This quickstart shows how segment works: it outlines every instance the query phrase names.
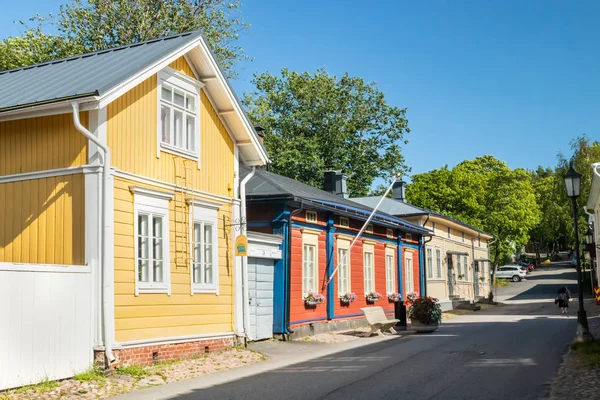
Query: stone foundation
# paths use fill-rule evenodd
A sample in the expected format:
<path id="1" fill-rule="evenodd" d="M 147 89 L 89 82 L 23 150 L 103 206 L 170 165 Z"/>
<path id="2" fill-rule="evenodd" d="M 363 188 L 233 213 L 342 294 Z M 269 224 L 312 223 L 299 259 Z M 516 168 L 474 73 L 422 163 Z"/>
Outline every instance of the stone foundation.
<path id="1" fill-rule="evenodd" d="M 204 354 L 223 351 L 234 345 L 234 337 L 226 338 L 199 340 L 179 343 L 161 344 L 142 345 L 137 347 L 131 347 L 118 349 L 114 349 L 113 353 L 117 360 L 111 367 L 132 365 L 147 366 L 151 365 L 159 361 L 165 361 L 181 359 L 187 359 Z M 95 361 L 105 361 L 104 351 L 95 351 Z"/>
<path id="2" fill-rule="evenodd" d="M 290 340 L 295 340 L 309 336 L 332 332 L 339 331 L 345 331 L 368 326 L 365 318 L 361 317 L 360 318 L 335 320 L 329 321 L 321 321 L 299 326 L 291 327 L 294 332 L 289 335 Z"/>

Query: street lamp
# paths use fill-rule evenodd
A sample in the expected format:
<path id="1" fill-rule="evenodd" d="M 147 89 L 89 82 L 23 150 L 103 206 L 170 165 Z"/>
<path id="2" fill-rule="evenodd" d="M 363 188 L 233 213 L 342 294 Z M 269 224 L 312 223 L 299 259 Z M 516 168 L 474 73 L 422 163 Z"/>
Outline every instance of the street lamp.
<path id="1" fill-rule="evenodd" d="M 586 312 L 584 307 L 583 298 L 583 291 L 582 276 L 580 258 L 578 224 L 578 219 L 577 198 L 580 194 L 581 175 L 574 170 L 571 162 L 569 171 L 565 174 L 564 179 L 567 195 L 572 201 L 572 205 L 574 222 L 575 244 L 576 263 L 578 282 L 578 299 L 579 303 L 578 318 L 578 335 L 577 340 L 583 341 L 594 340 L 589 330 Z"/>
<path id="2" fill-rule="evenodd" d="M 586 242 L 588 245 L 592 245 L 594 242 L 594 234 L 591 228 L 592 227 L 588 227 L 588 231 L 586 233 Z"/>

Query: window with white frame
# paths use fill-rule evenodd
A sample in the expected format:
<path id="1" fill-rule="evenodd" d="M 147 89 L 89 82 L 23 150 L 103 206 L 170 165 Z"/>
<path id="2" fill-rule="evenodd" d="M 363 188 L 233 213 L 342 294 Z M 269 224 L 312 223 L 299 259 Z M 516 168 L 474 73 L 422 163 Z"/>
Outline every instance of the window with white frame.
<path id="1" fill-rule="evenodd" d="M 457 267 L 459 278 L 460 279 L 462 279 L 463 274 L 464 275 L 462 267 L 462 258 L 459 254 L 457 257 Z"/>
<path id="2" fill-rule="evenodd" d="M 392 238 L 394 237 L 394 233 L 393 229 L 387 228 L 386 231 L 386 235 L 388 238 Z"/>
<path id="3" fill-rule="evenodd" d="M 436 278 L 441 279 L 442 277 L 442 261 L 441 250 L 440 248 L 436 248 Z"/>
<path id="4" fill-rule="evenodd" d="M 348 228 L 349 226 L 349 219 L 346 217 L 340 217 L 339 220 L 339 224 L 341 227 Z"/>
<path id="5" fill-rule="evenodd" d="M 136 288 L 136 296 L 140 293 L 165 293 L 170 294 L 170 263 L 169 230 L 169 200 L 174 196 L 170 193 L 158 192 L 138 187 L 129 188 L 134 194 L 134 226 L 136 238 L 135 243 Z"/>
<path id="6" fill-rule="evenodd" d="M 305 295 L 309 290 L 317 292 L 317 246 L 313 244 L 303 244 L 303 259 L 302 282 L 302 290 Z"/>
<path id="7" fill-rule="evenodd" d="M 436 228 L 436 222 L 433 222 L 432 220 L 432 230 L 435 234 Z"/>
<path id="8" fill-rule="evenodd" d="M 463 242 L 465 241 L 465 235 L 463 231 L 461 234 L 462 243 Z"/>
<path id="9" fill-rule="evenodd" d="M 199 125 L 200 121 L 199 112 L 199 82 L 185 75 L 170 68 L 166 68 L 158 74 L 159 84 L 159 115 L 160 119 L 158 129 L 161 151 L 171 151 L 191 157 L 196 158 L 199 152 Z"/>
<path id="10" fill-rule="evenodd" d="M 374 259 L 374 255 L 372 251 L 364 251 L 364 286 L 365 294 L 375 291 L 374 282 L 374 270 L 373 265 Z"/>
<path id="11" fill-rule="evenodd" d="M 369 233 L 373 233 L 373 224 L 368 224 L 365 229 L 365 232 Z"/>
<path id="12" fill-rule="evenodd" d="M 386 290 L 387 294 L 396 293 L 395 287 L 396 289 L 395 280 L 394 255 L 388 253 L 393 253 L 393 250 L 389 249 L 392 251 L 388 252 L 386 249 L 386 263 Z"/>
<path id="13" fill-rule="evenodd" d="M 218 293 L 219 288 L 218 237 L 218 210 L 221 205 L 216 203 L 197 200 L 192 200 L 189 202 L 191 209 L 192 228 L 191 243 L 191 271 L 192 293 Z"/>
<path id="14" fill-rule="evenodd" d="M 463 259 L 463 263 L 465 272 L 464 275 L 465 275 L 464 279 L 467 281 L 470 279 L 469 274 L 469 270 L 470 270 L 467 256 L 464 256 Z"/>
<path id="15" fill-rule="evenodd" d="M 413 256 L 412 252 L 406 252 L 405 255 L 405 272 L 406 283 L 405 285 L 407 294 L 409 292 L 415 291 L 414 290 L 413 266 Z"/>
<path id="16" fill-rule="evenodd" d="M 447 236 L 450 240 L 451 236 L 451 229 L 449 226 L 447 229 Z"/>
<path id="17" fill-rule="evenodd" d="M 432 280 L 434 276 L 433 271 L 433 249 L 429 246 L 426 250 L 427 257 L 426 261 L 427 265 L 427 278 Z"/>
<path id="18" fill-rule="evenodd" d="M 318 219 L 317 214 L 317 212 L 313 211 L 307 210 L 305 216 L 306 222 L 312 223 L 316 223 Z"/>
<path id="19" fill-rule="evenodd" d="M 407 233 L 405 235 L 405 240 L 408 241 L 412 241 L 412 235 L 413 234 Z"/>
<path id="20" fill-rule="evenodd" d="M 338 261 L 339 265 L 338 280 L 338 295 L 342 296 L 350 291 L 350 285 L 349 256 L 347 248 L 338 248 Z"/>

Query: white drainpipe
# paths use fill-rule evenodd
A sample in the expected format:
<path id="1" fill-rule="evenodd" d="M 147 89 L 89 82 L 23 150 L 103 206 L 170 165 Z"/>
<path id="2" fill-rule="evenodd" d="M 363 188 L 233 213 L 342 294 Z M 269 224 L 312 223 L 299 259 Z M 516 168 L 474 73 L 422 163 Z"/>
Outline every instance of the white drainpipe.
<path id="1" fill-rule="evenodd" d="M 244 333 L 247 341 L 249 338 L 248 332 L 249 310 L 248 274 L 248 260 L 247 256 L 243 256 L 241 261 L 242 269 L 242 302 L 243 324 Z M 255 167 L 252 167 L 252 169 L 244 179 L 240 182 L 240 199 L 241 203 L 240 208 L 241 230 L 242 234 L 246 234 L 247 219 L 246 216 L 246 183 L 255 175 Z"/>
<path id="2" fill-rule="evenodd" d="M 115 362 L 115 358 L 112 352 L 114 325 L 114 310 L 113 306 L 114 290 L 113 285 L 114 279 L 113 260 L 108 254 L 107 243 L 111 242 L 109 236 L 111 232 L 110 220 L 108 216 L 111 211 L 109 205 L 111 201 L 110 196 L 110 151 L 107 145 L 100 140 L 82 125 L 79 118 L 79 106 L 77 102 L 72 102 L 74 124 L 77 130 L 90 140 L 96 144 L 104 153 L 102 189 L 101 207 L 102 223 L 99 228 L 101 240 L 101 257 L 103 269 L 103 282 L 102 289 L 104 340 L 105 354 L 109 363 Z"/>

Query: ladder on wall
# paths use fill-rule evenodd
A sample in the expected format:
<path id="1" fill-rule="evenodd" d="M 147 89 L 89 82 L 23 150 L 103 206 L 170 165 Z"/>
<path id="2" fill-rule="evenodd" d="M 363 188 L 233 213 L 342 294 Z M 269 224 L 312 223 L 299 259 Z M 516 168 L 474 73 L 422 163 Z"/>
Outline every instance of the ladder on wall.
<path id="1" fill-rule="evenodd" d="M 194 160 L 189 160 L 178 157 L 174 157 L 174 172 L 176 191 L 174 199 L 174 203 L 175 259 L 176 267 L 189 267 L 192 258 L 190 253 L 191 239 L 191 228 L 190 223 L 193 206 L 187 203 L 187 199 L 193 197 L 194 170 L 192 166 Z"/>

